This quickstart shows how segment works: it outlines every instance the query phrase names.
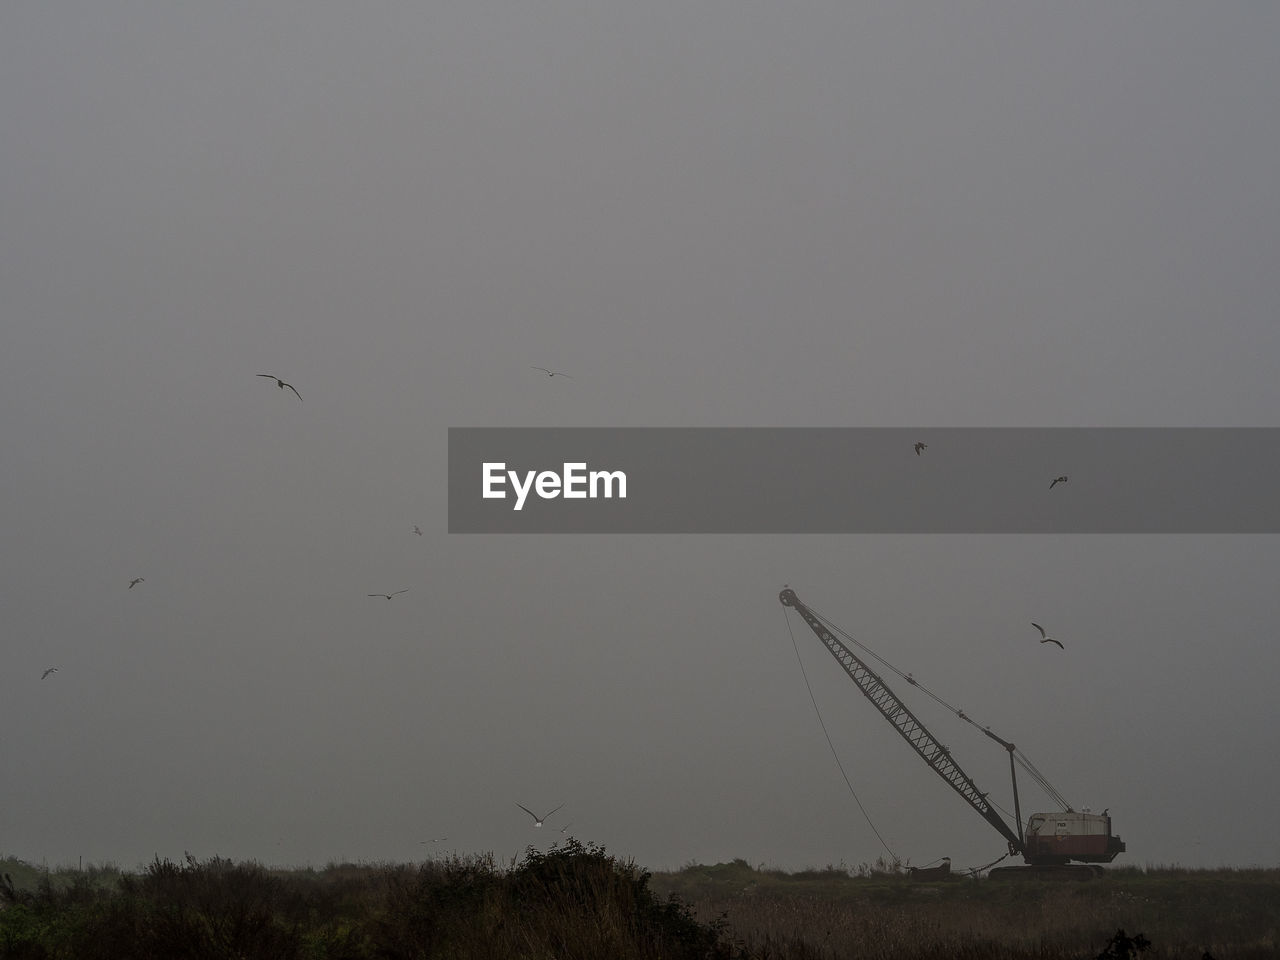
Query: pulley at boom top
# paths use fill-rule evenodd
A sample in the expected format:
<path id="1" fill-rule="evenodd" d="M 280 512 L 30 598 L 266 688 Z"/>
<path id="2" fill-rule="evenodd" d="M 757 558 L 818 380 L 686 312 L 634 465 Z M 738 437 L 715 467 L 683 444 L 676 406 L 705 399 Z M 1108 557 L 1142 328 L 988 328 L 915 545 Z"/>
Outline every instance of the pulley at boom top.
<path id="1" fill-rule="evenodd" d="M 939 742 L 873 670 L 834 634 L 821 618 L 801 602 L 793 590 L 786 586 L 779 595 L 780 603 L 796 611 L 864 694 L 923 760 L 1007 841 L 1010 854 L 1021 854 L 1027 864 L 1042 868 L 1078 861 L 1085 863 L 1109 862 L 1126 849 L 1123 840 L 1111 834 L 1111 818 L 1106 814 L 1083 813 L 1072 810 L 1033 814 L 1022 828 L 1015 764 L 1016 746 L 982 727 L 983 734 L 1000 745 L 1009 753 L 1016 822 L 1012 828 L 987 800 L 987 796 L 954 761 L 948 749 Z M 1090 874 L 1100 868 L 1075 868 Z M 993 870 L 994 875 L 1005 871 Z"/>

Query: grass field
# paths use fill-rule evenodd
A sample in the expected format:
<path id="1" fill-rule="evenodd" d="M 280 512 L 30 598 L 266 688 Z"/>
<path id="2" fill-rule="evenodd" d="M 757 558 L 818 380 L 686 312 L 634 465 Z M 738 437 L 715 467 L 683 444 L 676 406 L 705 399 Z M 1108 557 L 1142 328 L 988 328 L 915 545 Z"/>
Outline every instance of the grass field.
<path id="1" fill-rule="evenodd" d="M 14 859 L 0 859 L 0 958 L 300 958 L 393 958 L 425 957 L 584 960 L 818 960 L 822 958 L 1001 960 L 1076 960 L 1139 955 L 1134 943 L 1114 939 L 1119 930 L 1150 943 L 1142 958 L 1258 960 L 1280 956 L 1280 870 L 1111 869 L 1105 878 L 1088 882 L 960 879 L 916 884 L 884 864 L 852 870 L 836 867 L 792 873 L 753 867 L 743 860 L 652 874 L 595 846 L 568 843 L 543 854 L 530 849 L 522 859 L 499 865 L 492 856 L 453 857 L 416 864 L 343 864 L 316 870 L 277 870 L 224 860 L 155 861 L 144 871 L 127 872 L 108 866 L 46 871 Z"/>
<path id="2" fill-rule="evenodd" d="M 652 878 L 655 891 L 679 895 L 699 919 L 724 918 L 727 934 L 747 945 L 751 956 L 856 958 L 950 957 L 961 958 L 1095 958 L 1119 929 L 1144 935 L 1152 944 L 1141 956 L 1201 959 L 1207 951 L 1215 960 L 1280 957 L 1280 870 L 1210 870 L 1111 868 L 1103 879 L 1088 882 L 954 879 L 948 882 L 914 883 L 887 871 L 832 868 L 794 873 L 755 869 L 741 860 L 712 866 L 697 865 Z"/>

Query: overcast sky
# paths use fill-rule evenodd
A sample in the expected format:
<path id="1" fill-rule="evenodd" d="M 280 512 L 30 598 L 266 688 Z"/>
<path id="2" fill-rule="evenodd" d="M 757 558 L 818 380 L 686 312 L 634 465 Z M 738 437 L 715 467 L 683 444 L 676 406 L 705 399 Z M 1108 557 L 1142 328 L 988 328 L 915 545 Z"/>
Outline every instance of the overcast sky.
<path id="1" fill-rule="evenodd" d="M 569 832 L 654 869 L 737 858 L 789 869 L 873 860 L 885 852 L 848 793 L 811 703 L 778 593 L 785 582 L 836 623 L 1024 750 L 1075 807 L 1109 808 L 1128 850 L 1118 864 L 1274 865 L 1280 543 L 1275 536 L 468 536 L 447 534 L 447 428 L 475 426 L 1276 426 L 1280 348 L 1279 8 L 1267 3 L 717 2 L 169 3 L 71 1 L 0 6 L 0 439 L 2 446 L 0 853 L 53 864 L 217 855 L 286 864 L 413 859 L 442 849 L 512 856 Z M 975 866 L 1001 855 L 1005 844 L 907 748 L 793 614 L 797 648 L 837 752 L 875 826 L 900 858 Z M 984 790 L 1011 806 L 1004 751 L 923 704 L 919 714 Z M 565 804 L 540 832 L 517 802 L 540 812 Z M 1023 811 L 1055 809 L 1024 782 Z M 1040 645 L 1034 619 L 1066 646 Z"/>

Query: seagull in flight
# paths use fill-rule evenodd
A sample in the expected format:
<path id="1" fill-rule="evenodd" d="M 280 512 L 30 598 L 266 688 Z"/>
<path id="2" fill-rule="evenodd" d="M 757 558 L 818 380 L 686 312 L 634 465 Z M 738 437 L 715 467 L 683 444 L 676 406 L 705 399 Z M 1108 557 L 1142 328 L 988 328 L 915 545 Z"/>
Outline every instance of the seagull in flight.
<path id="1" fill-rule="evenodd" d="M 927 449 L 927 444 L 920 442 L 915 442 L 914 447 L 915 451 L 918 457 L 922 454 L 923 450 Z"/>
<path id="2" fill-rule="evenodd" d="M 415 525 L 413 528 L 413 533 L 422 537 L 423 533 L 419 526 Z"/>
<path id="3" fill-rule="evenodd" d="M 380 597 L 389 600 L 393 597 L 408 591 L 408 587 L 404 589 L 390 594 L 375 593 L 371 593 L 366 596 L 370 597 Z"/>
<path id="4" fill-rule="evenodd" d="M 1043 627 L 1038 624 L 1033 622 L 1032 624 L 1039 632 L 1042 638 L 1040 642 L 1042 643 L 1053 643 L 1059 646 L 1061 650 L 1066 648 L 1058 640 L 1048 637 Z"/>
<path id="5" fill-rule="evenodd" d="M 283 390 L 286 387 L 293 391 L 300 401 L 303 400 L 294 386 L 273 375 L 269 374 L 258 374 L 257 376 L 276 380 L 278 387 Z"/>
<path id="6" fill-rule="evenodd" d="M 538 828 L 542 827 L 546 819 L 562 808 L 564 804 L 562 804 L 551 811 L 543 817 L 539 817 L 526 807 L 518 803 L 516 805 L 530 815 L 534 820 L 534 827 Z"/>
<path id="7" fill-rule="evenodd" d="M 443 838 L 435 839 L 420 841 L 420 844 L 428 844 L 426 843 L 436 844 L 440 843 L 448 839 L 447 837 Z"/>
<path id="8" fill-rule="evenodd" d="M 130 583 L 128 589 L 131 589 L 139 583 L 144 582 L 144 578 L 134 578 Z"/>
<path id="9" fill-rule="evenodd" d="M 50 675 L 57 672 L 59 668 L 55 667 L 46 669 L 42 674 L 41 680 L 45 679 Z"/>
<path id="10" fill-rule="evenodd" d="M 560 376 L 572 379 L 572 377 L 566 374 L 556 371 L 549 370 L 549 369 L 536 366 L 533 366 L 532 369 L 536 369 L 546 373 L 549 377 Z"/>
<path id="11" fill-rule="evenodd" d="M 573 825 L 572 821 L 561 828 L 559 832 L 562 834 L 566 833 L 569 828 Z"/>
<path id="12" fill-rule="evenodd" d="M 1064 483 L 1068 482 L 1068 477 L 1065 475 L 1058 477 L 1051 482 L 1050 489 L 1059 483 Z"/>

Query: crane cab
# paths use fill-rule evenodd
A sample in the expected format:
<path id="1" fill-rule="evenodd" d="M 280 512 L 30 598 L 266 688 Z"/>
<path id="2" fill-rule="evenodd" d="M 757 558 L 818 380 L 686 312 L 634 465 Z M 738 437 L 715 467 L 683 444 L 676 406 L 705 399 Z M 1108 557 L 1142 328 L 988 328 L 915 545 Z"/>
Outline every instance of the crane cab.
<path id="1" fill-rule="evenodd" d="M 1101 863 L 1110 862 L 1127 848 L 1122 839 L 1111 834 L 1111 819 L 1109 815 L 1070 811 L 1032 814 L 1028 821 L 1025 833 L 1024 859 L 1029 863 L 1036 864 L 1066 863 L 1070 861 L 1089 863 Z"/>

